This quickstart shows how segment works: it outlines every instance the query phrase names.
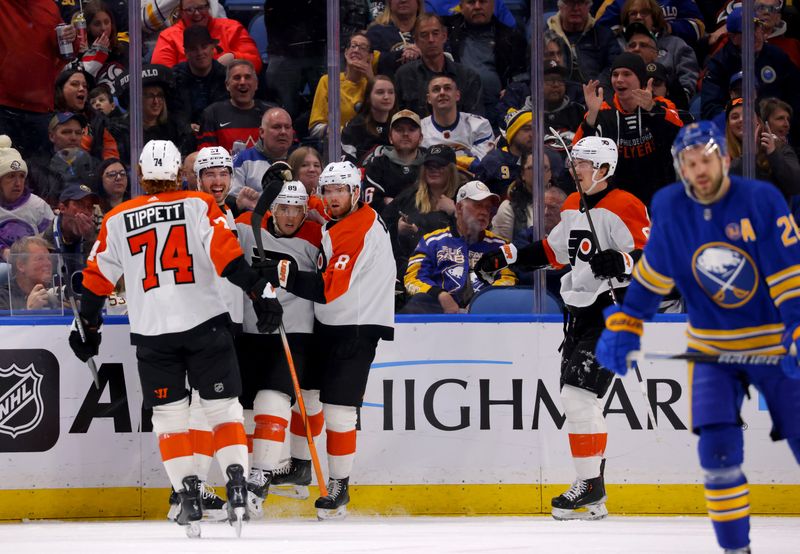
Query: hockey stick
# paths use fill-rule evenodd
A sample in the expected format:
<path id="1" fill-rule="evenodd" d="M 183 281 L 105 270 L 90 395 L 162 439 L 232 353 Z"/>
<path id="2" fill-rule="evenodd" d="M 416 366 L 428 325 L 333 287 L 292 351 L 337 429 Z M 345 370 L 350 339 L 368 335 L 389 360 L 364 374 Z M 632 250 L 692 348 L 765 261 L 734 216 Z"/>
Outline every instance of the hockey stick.
<path id="1" fill-rule="evenodd" d="M 281 321 L 279 328 L 281 340 L 285 354 L 305 431 L 319 490 L 322 497 L 327 497 L 328 493 L 314 441 L 293 359 L 284 326 Z M 267 209 L 277 197 L 277 193 L 272 194 L 269 186 L 261 195 L 254 209 L 251 220 L 251 225 L 259 256 L 262 262 L 266 260 L 261 233 L 261 224 Z"/>
<path id="2" fill-rule="evenodd" d="M 716 354 L 711 354 L 695 352 L 672 353 L 664 352 L 653 352 L 631 351 L 626 358 L 627 362 L 648 360 L 653 361 L 681 361 L 707 363 L 726 365 L 764 365 L 779 366 L 786 355 L 783 354 L 769 355 L 752 352 L 728 352 Z M 791 355 L 796 355 L 796 348 L 793 344 L 789 351 Z"/>
<path id="3" fill-rule="evenodd" d="M 575 164 L 570 151 L 562 137 L 553 127 L 549 127 L 550 132 L 556 137 L 563 147 L 571 167 L 575 181 L 576 188 L 580 196 L 586 215 L 593 241 L 598 251 L 602 250 L 598 238 L 590 213 L 590 210 L 585 191 L 582 189 Z M 633 369 L 639 383 L 640 389 L 646 404 L 648 415 L 653 423 L 655 429 L 657 425 L 653 408 L 649 400 L 645 383 L 637 363 L 634 359 L 629 365 Z M 612 279 L 608 278 L 609 291 L 614 304 L 619 306 L 619 301 L 614 290 Z"/>
<path id="4" fill-rule="evenodd" d="M 63 291 L 66 296 L 71 308 L 76 326 L 78 332 L 82 342 L 86 344 L 86 335 L 82 320 L 79 314 L 74 296 L 65 261 L 62 259 L 61 268 L 61 280 L 66 279 L 62 288 Z M 98 371 L 94 357 L 89 357 L 86 363 L 90 370 L 96 389 L 101 390 Z"/>

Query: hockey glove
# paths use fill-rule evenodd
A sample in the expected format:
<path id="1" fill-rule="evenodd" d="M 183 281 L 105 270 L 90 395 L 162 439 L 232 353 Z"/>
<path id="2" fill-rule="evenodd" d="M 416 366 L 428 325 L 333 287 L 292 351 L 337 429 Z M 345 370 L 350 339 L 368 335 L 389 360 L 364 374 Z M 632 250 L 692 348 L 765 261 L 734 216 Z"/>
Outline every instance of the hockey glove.
<path id="1" fill-rule="evenodd" d="M 606 319 L 606 328 L 602 333 L 596 346 L 595 353 L 597 359 L 602 366 L 620 375 L 625 375 L 628 370 L 627 357 L 629 353 L 640 349 L 640 338 L 643 332 L 643 321 L 627 314 L 618 306 L 611 306 L 603 312 Z"/>
<path id="2" fill-rule="evenodd" d="M 102 319 L 95 325 L 90 325 L 85 319 L 81 318 L 82 323 L 85 336 L 85 342 L 78 329 L 77 323 L 74 319 L 71 326 L 69 338 L 69 344 L 78 359 L 85 363 L 92 357 L 98 355 L 101 341 Z"/>
<path id="3" fill-rule="evenodd" d="M 513 244 L 509 243 L 504 245 L 499 249 L 484 253 L 475 266 L 475 272 L 480 279 L 489 284 L 494 282 L 496 273 L 509 265 L 513 264 L 517 258 L 517 249 Z"/>
<path id="4" fill-rule="evenodd" d="M 280 287 L 286 289 L 291 288 L 296 274 L 296 266 L 288 260 L 265 260 L 256 262 L 251 266 L 275 288 Z"/>
<path id="5" fill-rule="evenodd" d="M 262 178 L 262 185 L 264 182 L 281 181 L 292 181 L 292 176 L 291 167 L 284 161 L 277 161 L 272 163 L 265 173 Z"/>
<path id="6" fill-rule="evenodd" d="M 633 258 L 627 253 L 609 249 L 606 249 L 594 255 L 589 261 L 590 266 L 595 278 L 600 279 L 622 278 L 631 275 L 634 265 Z"/>
<path id="7" fill-rule="evenodd" d="M 257 318 L 257 328 L 260 333 L 271 333 L 278 329 L 282 321 L 283 309 L 277 298 L 275 290 L 269 282 L 265 279 L 261 279 L 256 284 L 248 293 L 253 303 L 254 310 Z"/>
<path id="8" fill-rule="evenodd" d="M 783 342 L 787 352 L 781 363 L 783 372 L 790 378 L 795 379 L 800 379 L 800 362 L 797 355 L 800 338 L 800 324 L 792 330 L 785 333 Z"/>

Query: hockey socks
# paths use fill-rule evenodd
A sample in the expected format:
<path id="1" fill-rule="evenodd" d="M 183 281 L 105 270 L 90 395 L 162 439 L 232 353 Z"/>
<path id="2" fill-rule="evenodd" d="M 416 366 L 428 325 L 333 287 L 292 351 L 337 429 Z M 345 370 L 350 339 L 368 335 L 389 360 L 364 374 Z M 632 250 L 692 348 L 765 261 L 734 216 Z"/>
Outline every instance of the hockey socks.
<path id="1" fill-rule="evenodd" d="M 184 478 L 194 474 L 194 465 L 192 447 L 189 431 L 177 433 L 163 433 L 158 435 L 159 447 L 163 463 L 168 476 L 173 488 L 177 491 L 182 490 L 184 486 L 183 482 Z"/>
<path id="2" fill-rule="evenodd" d="M 592 479 L 601 475 L 601 466 L 607 442 L 607 428 L 600 401 L 595 393 L 565 384 L 561 391 L 562 402 L 565 410 L 569 433 L 570 448 L 578 478 L 584 480 Z"/>
<path id="3" fill-rule="evenodd" d="M 706 474 L 705 491 L 706 505 L 719 545 L 726 549 L 733 549 L 746 547 L 749 543 L 749 488 L 746 478 L 738 467 L 721 470 L 715 470 Z"/>
<path id="4" fill-rule="evenodd" d="M 343 479 L 349 477 L 352 469 L 356 445 L 356 427 L 357 411 L 355 407 L 329 404 L 324 404 L 323 412 L 325 417 L 329 474 L 330 479 Z"/>

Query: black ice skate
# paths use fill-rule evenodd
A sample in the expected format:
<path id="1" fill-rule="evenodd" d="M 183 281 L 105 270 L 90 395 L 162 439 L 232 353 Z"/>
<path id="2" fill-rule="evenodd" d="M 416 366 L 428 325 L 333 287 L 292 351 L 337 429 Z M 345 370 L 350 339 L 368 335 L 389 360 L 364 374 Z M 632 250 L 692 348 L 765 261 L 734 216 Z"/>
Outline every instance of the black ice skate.
<path id="1" fill-rule="evenodd" d="M 347 505 L 350 499 L 348 487 L 349 481 L 349 477 L 341 479 L 330 478 L 327 485 L 328 496 L 318 498 L 315 503 L 319 520 L 326 520 L 343 519 L 347 513 Z"/>
<path id="2" fill-rule="evenodd" d="M 575 519 L 590 520 L 602 519 L 607 516 L 608 512 L 605 506 L 606 497 L 602 472 L 600 476 L 587 480 L 577 479 L 569 489 L 559 496 L 552 499 L 552 517 L 557 520 L 571 520 Z"/>
<path id="3" fill-rule="evenodd" d="M 184 488 L 176 493 L 177 495 L 180 508 L 175 520 L 179 525 L 186 526 L 186 534 L 191 538 L 200 538 L 200 530 L 199 521 L 203 518 L 201 499 L 200 482 L 197 476 L 187 476 L 182 481 Z"/>
<path id="4" fill-rule="evenodd" d="M 309 496 L 308 486 L 311 482 L 311 461 L 292 457 L 288 463 L 273 472 L 270 491 L 273 494 L 301 500 L 307 499 Z"/>
<path id="5" fill-rule="evenodd" d="M 228 479 L 226 487 L 228 501 L 226 505 L 229 523 L 235 528 L 238 537 L 240 537 L 243 522 L 249 519 L 246 509 L 247 505 L 247 493 L 246 482 L 244 474 L 244 468 L 239 464 L 232 464 L 227 467 L 226 472 Z"/>
<path id="6" fill-rule="evenodd" d="M 228 518 L 225 502 L 222 498 L 217 495 L 215 489 L 204 481 L 200 481 L 201 495 L 201 500 L 203 512 L 203 521 L 217 522 L 226 521 Z"/>
<path id="7" fill-rule="evenodd" d="M 751 554 L 751 550 L 749 546 L 746 546 L 746 547 L 734 549 L 726 549 L 724 550 L 724 554 Z"/>
<path id="8" fill-rule="evenodd" d="M 247 504 L 247 509 L 251 518 L 262 518 L 264 514 L 263 511 L 263 505 L 269 492 L 270 484 L 272 480 L 273 472 L 256 468 L 251 468 L 246 485 L 248 491 Z"/>

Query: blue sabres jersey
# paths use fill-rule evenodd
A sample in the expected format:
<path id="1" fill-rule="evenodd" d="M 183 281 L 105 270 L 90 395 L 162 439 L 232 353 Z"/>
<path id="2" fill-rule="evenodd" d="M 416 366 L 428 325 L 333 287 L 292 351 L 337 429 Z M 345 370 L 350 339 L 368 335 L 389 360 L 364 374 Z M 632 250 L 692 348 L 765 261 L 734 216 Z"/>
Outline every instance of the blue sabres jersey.
<path id="1" fill-rule="evenodd" d="M 785 353 L 781 340 L 785 327 L 800 322 L 800 233 L 780 192 L 772 184 L 731 176 L 730 191 L 715 204 L 703 205 L 689 198 L 680 184 L 673 184 L 659 191 L 653 199 L 651 212 L 652 230 L 642 256 L 633 273 L 634 279 L 651 292 L 664 295 L 675 285 L 685 299 L 688 312 L 688 345 L 691 350 L 709 353 L 746 350 L 769 354 Z"/>

